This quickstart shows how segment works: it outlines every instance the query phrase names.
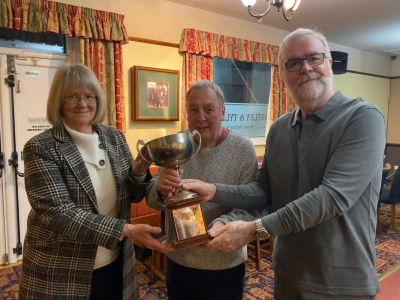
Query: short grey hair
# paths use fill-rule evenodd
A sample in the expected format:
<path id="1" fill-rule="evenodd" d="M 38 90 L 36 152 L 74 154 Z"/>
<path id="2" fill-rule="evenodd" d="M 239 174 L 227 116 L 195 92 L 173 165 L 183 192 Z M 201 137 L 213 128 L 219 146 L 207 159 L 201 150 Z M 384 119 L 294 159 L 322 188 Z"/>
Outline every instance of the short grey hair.
<path id="1" fill-rule="evenodd" d="M 216 94 L 218 98 L 219 102 L 221 106 L 224 106 L 225 100 L 225 98 L 223 92 L 219 86 L 215 83 L 213 81 L 207 80 L 201 80 L 192 84 L 186 94 L 186 103 L 188 104 L 191 94 L 194 90 L 197 90 L 207 88 L 213 90 Z"/>
<path id="2" fill-rule="evenodd" d="M 104 119 L 107 108 L 106 98 L 98 80 L 92 70 L 91 70 L 86 66 L 82 64 L 70 64 L 68 63 L 58 68 L 53 79 L 48 98 L 47 105 L 47 118 L 50 124 L 54 126 L 61 126 L 63 117 L 63 109 L 62 109 L 66 93 L 72 89 L 77 88 L 84 88 L 94 93 L 97 98 L 97 108 L 96 113 L 92 121 L 92 124 L 98 124 Z"/>
<path id="3" fill-rule="evenodd" d="M 284 66 L 283 56 L 290 42 L 299 37 L 307 35 L 310 35 L 315 37 L 321 42 L 325 49 L 325 55 L 327 58 L 331 58 L 331 54 L 329 46 L 327 41 L 325 37 L 322 33 L 312 29 L 306 28 L 299 28 L 297 29 L 286 36 L 281 43 L 279 48 L 278 59 L 279 67 L 282 71 Z"/>

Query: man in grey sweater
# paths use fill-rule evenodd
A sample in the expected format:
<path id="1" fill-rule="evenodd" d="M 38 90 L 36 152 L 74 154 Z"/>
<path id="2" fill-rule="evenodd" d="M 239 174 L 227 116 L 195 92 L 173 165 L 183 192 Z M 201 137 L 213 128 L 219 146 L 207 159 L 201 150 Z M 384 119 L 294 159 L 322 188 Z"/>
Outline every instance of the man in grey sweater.
<path id="1" fill-rule="evenodd" d="M 254 180 L 258 169 L 257 159 L 254 148 L 250 140 L 234 132 L 222 127 L 221 121 L 225 118 L 224 97 L 220 88 L 211 81 L 204 80 L 193 83 L 186 96 L 186 104 L 189 128 L 198 131 L 201 135 L 201 148 L 195 157 L 180 166 L 183 171 L 183 178 L 196 178 L 206 181 L 229 184 L 244 184 Z M 166 281 L 169 300 L 241 300 L 243 292 L 245 268 L 244 263 L 247 258 L 247 250 L 244 245 L 234 251 L 227 253 L 211 251 L 205 247 L 194 247 L 183 249 L 168 253 L 168 260 Z M 178 172 L 170 167 L 162 170 L 157 180 L 149 189 L 146 198 L 149 206 L 161 210 L 165 209 L 164 201 L 169 198 L 180 185 L 180 180 Z M 233 220 L 254 220 L 254 216 L 243 210 L 233 209 L 214 203 L 201 203 L 206 229 L 216 229 Z M 167 237 L 172 238 L 174 229 L 168 214 L 166 214 L 166 225 Z"/>
<path id="2" fill-rule="evenodd" d="M 274 295 L 277 300 L 301 299 L 314 300 L 320 299 L 351 300 L 374 299 L 379 287 L 375 267 L 375 241 L 376 212 L 382 171 L 385 136 L 384 118 L 377 108 L 359 98 L 351 101 L 339 92 L 333 93 L 330 49 L 324 36 L 310 29 L 298 29 L 284 38 L 279 51 L 279 64 L 284 81 L 298 108 L 280 118 L 271 126 L 267 140 L 264 162 L 255 182 L 239 186 L 205 183 L 190 179 L 182 186 L 205 196 L 205 200 L 235 208 L 251 208 L 271 206 L 274 212 L 253 222 L 232 222 L 210 233 L 216 237 L 208 244 L 211 248 L 228 252 L 241 247 L 257 237 L 266 238 L 270 233 L 277 236 L 274 251 L 274 264 L 275 278 Z"/>

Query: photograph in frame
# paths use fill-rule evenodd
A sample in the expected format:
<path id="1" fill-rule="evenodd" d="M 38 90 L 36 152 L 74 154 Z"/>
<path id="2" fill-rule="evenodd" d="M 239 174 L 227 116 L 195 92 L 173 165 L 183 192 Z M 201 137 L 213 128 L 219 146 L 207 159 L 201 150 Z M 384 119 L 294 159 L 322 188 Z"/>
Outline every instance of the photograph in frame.
<path id="1" fill-rule="evenodd" d="M 131 70 L 132 86 L 133 90 L 132 92 L 133 100 L 131 104 L 132 110 L 132 120 L 137 121 L 179 121 L 179 71 L 175 70 L 171 70 L 138 66 L 134 66 Z"/>

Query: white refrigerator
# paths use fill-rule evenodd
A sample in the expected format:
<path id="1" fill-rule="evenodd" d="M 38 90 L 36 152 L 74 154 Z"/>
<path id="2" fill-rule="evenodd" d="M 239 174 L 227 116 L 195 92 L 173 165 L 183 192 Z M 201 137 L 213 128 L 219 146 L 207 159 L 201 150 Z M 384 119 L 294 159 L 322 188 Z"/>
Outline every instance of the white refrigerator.
<path id="1" fill-rule="evenodd" d="M 31 52 L 6 48 L 0 48 L 0 265 L 12 263 L 22 259 L 22 252 L 23 242 L 27 227 L 27 217 L 31 209 L 25 191 L 23 174 L 24 170 L 23 155 L 23 147 L 28 139 L 51 127 L 46 118 L 47 97 L 52 80 L 57 67 L 67 61 L 65 56 Z"/>

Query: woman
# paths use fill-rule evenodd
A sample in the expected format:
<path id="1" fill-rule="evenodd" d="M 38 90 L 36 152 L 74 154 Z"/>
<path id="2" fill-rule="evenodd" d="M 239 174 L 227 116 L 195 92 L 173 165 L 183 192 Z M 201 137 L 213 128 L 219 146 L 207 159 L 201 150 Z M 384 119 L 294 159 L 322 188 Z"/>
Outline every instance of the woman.
<path id="1" fill-rule="evenodd" d="M 53 127 L 29 140 L 24 147 L 25 177 L 26 190 L 32 209 L 28 217 L 28 230 L 25 238 L 19 299 L 138 299 L 135 271 L 133 239 L 149 247 L 165 253 L 169 248 L 151 237 L 150 233 L 160 233 L 160 228 L 142 224 L 130 225 L 130 202 L 141 198 L 150 175 L 147 171 L 148 165 L 141 160 L 133 161 L 131 153 L 123 135 L 117 130 L 99 123 L 103 120 L 106 110 L 106 100 L 98 81 L 92 71 L 82 64 L 67 64 L 57 70 L 50 90 L 47 107 L 47 118 Z"/>

